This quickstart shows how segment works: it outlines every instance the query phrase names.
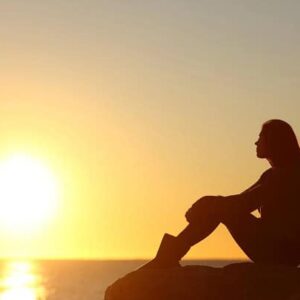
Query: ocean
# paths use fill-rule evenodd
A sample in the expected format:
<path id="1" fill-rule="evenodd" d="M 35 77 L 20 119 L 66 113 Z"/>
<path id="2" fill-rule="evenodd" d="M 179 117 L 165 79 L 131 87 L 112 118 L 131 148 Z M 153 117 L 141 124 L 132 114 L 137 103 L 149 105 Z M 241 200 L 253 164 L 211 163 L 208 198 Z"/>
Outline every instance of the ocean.
<path id="1" fill-rule="evenodd" d="M 95 261 L 89 260 L 49 260 L 27 261 L 23 260 L 15 261 L 11 260 L 7 261 L 0 261 L 0 300 L 103 300 L 106 288 L 116 280 L 145 263 L 147 261 L 135 260 L 99 260 Z M 182 265 L 193 264 L 198 264 L 216 267 L 220 267 L 236 261 L 216 260 L 203 260 L 191 261 L 182 261 Z"/>

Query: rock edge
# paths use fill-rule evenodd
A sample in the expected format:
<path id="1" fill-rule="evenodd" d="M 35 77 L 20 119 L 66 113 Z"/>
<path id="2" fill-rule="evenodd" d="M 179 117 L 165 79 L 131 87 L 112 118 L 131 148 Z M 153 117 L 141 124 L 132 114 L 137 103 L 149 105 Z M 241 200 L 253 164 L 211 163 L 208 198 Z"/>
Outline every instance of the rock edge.
<path id="1" fill-rule="evenodd" d="M 300 300 L 300 269 L 291 267 L 279 266 L 267 266 L 250 263 L 239 263 L 226 266 L 222 268 L 215 268 L 207 266 L 194 265 L 167 269 L 143 270 L 138 270 L 131 272 L 108 287 L 105 294 L 105 300 L 197 300 L 222 300 L 226 299 L 253 300 L 267 299 L 276 300 Z"/>

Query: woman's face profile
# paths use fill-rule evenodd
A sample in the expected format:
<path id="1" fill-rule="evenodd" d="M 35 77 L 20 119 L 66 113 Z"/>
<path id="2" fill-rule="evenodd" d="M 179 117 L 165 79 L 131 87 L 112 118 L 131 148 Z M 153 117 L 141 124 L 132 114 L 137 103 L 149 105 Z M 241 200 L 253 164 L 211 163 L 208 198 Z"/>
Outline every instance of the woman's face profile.
<path id="1" fill-rule="evenodd" d="M 263 130 L 261 130 L 258 140 L 255 142 L 256 148 L 256 153 L 258 158 L 268 158 L 269 155 L 268 150 L 266 139 L 265 135 Z"/>

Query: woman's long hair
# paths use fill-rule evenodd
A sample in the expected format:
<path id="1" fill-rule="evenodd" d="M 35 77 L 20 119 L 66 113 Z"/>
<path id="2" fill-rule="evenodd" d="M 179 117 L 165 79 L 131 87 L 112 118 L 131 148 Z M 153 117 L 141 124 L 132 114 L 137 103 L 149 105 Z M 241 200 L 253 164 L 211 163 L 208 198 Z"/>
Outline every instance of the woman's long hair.
<path id="1" fill-rule="evenodd" d="M 264 123 L 262 128 L 270 154 L 270 158 L 274 163 L 275 165 L 280 166 L 288 164 L 300 158 L 300 151 L 298 142 L 295 134 L 291 126 L 287 122 L 277 119 L 273 119 Z"/>

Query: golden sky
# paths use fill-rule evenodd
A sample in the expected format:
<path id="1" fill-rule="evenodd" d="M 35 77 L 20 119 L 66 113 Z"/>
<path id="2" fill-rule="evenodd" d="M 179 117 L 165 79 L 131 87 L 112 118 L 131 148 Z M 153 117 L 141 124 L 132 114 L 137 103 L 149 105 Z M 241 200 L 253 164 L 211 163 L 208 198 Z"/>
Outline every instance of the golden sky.
<path id="1" fill-rule="evenodd" d="M 0 158 L 4 160 L 13 153 L 24 153 L 43 161 L 55 176 L 59 186 L 59 201 L 55 214 L 38 231 L 25 234 L 14 234 L 0 227 L 0 256 L 24 256 L 51 258 L 147 258 L 153 256 L 164 232 L 176 234 L 186 225 L 184 213 L 195 200 L 204 195 L 227 195 L 241 192 L 253 183 L 268 165 L 255 157 L 255 142 L 262 123 L 271 118 L 283 118 L 300 134 L 299 102 L 300 54 L 299 20 L 300 2 L 271 0 L 263 1 L 206 0 L 202 1 L 136 1 L 3 0 L 0 4 L 0 127 L 1 137 Z M 214 234 L 191 251 L 187 258 L 240 258 L 244 256 L 221 225 Z"/>

